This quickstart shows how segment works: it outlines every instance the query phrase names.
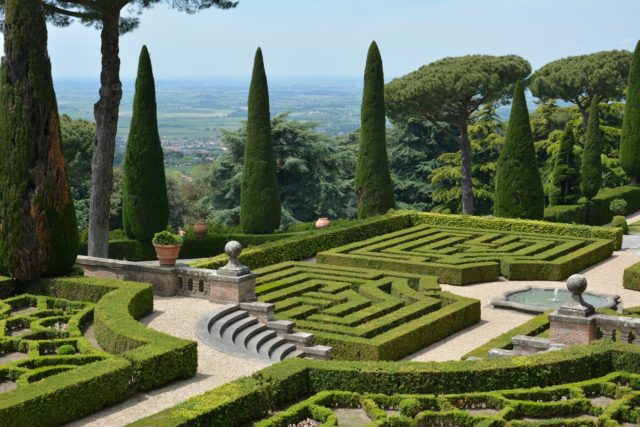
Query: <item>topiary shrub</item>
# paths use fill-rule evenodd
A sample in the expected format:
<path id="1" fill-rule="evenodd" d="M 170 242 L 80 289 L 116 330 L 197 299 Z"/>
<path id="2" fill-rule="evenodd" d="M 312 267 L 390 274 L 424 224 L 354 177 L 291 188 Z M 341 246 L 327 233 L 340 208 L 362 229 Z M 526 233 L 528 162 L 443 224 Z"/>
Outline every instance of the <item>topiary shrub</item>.
<path id="1" fill-rule="evenodd" d="M 622 229 L 625 235 L 629 234 L 629 229 L 628 225 L 624 216 L 615 216 L 612 221 L 611 226 L 613 227 L 617 227 Z"/>
<path id="2" fill-rule="evenodd" d="M 409 398 L 401 401 L 399 405 L 399 411 L 402 416 L 413 418 L 420 412 L 422 411 L 422 406 L 419 400 L 413 398 Z"/>
<path id="3" fill-rule="evenodd" d="M 167 246 L 180 245 L 183 243 L 183 239 L 179 236 L 172 233 L 168 231 L 162 231 L 155 234 L 152 241 L 153 244 Z"/>
<path id="4" fill-rule="evenodd" d="M 56 350 L 56 354 L 60 356 L 67 355 L 72 355 L 76 354 L 76 350 L 74 346 L 70 344 L 66 344 L 61 346 Z"/>
<path id="5" fill-rule="evenodd" d="M 625 215 L 627 208 L 628 204 L 627 203 L 624 199 L 617 198 L 610 202 L 609 208 L 611 212 L 614 216 L 621 216 Z"/>

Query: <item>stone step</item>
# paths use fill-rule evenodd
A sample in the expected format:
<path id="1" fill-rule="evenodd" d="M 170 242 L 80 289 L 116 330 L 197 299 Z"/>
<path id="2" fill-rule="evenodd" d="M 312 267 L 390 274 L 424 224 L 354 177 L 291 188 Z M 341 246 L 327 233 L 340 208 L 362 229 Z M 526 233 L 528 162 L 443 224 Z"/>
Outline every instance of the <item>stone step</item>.
<path id="1" fill-rule="evenodd" d="M 305 353 L 299 350 L 294 350 L 285 356 L 285 361 L 286 359 L 297 358 L 303 358 Z"/>
<path id="2" fill-rule="evenodd" d="M 271 358 L 272 354 L 277 347 L 282 345 L 286 343 L 285 339 L 281 337 L 276 336 L 264 342 L 259 348 L 258 352 L 261 357 L 267 358 Z"/>
<path id="3" fill-rule="evenodd" d="M 332 347 L 325 346 L 319 345 L 313 345 L 315 346 L 304 347 L 300 350 L 304 352 L 304 356 L 308 358 L 323 360 L 326 360 L 331 358 Z"/>
<path id="4" fill-rule="evenodd" d="M 277 361 L 281 361 L 285 359 L 287 355 L 297 350 L 295 344 L 290 344 L 285 342 L 274 349 L 270 356 L 271 360 Z"/>
<path id="5" fill-rule="evenodd" d="M 250 326 L 238 333 L 234 340 L 234 344 L 240 348 L 246 351 L 249 340 L 258 334 L 268 329 L 262 324 L 255 324 L 257 325 Z"/>
<path id="6" fill-rule="evenodd" d="M 246 349 L 249 352 L 259 355 L 259 351 L 262 345 L 267 341 L 277 336 L 276 332 L 269 330 L 264 330 L 253 337 L 247 342 Z"/>
<path id="7" fill-rule="evenodd" d="M 227 327 L 224 331 L 222 335 L 222 340 L 224 344 L 232 346 L 235 344 L 234 341 L 238 334 L 243 330 L 251 326 L 258 324 L 258 320 L 256 318 L 247 316 L 235 322 Z"/>
<path id="8" fill-rule="evenodd" d="M 236 310 L 217 319 L 212 325 L 210 332 L 213 335 L 221 339 L 224 330 L 232 324 L 244 318 L 248 317 L 248 313 L 242 310 L 236 309 Z"/>

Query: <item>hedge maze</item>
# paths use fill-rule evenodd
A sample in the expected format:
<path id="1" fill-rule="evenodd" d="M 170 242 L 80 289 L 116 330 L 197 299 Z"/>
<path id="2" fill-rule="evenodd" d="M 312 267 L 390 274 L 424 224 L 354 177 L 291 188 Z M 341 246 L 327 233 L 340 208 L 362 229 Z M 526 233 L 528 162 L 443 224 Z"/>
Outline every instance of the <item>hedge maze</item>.
<path id="1" fill-rule="evenodd" d="M 480 321 L 480 306 L 477 300 L 462 297 L 441 291 L 435 277 L 375 270 L 370 270 L 309 263 L 288 262 L 258 270 L 257 293 L 259 300 L 263 302 L 275 303 L 275 315 L 278 320 L 290 320 L 296 322 L 297 329 L 314 333 L 318 342 L 334 347 L 334 357 L 342 359 L 395 360 L 412 353 L 430 344 Z"/>
<path id="2" fill-rule="evenodd" d="M 92 346 L 82 335 L 80 329 L 80 325 L 91 320 L 94 304 L 25 294 L 0 301 L 0 389 L 8 391 L 21 384 L 28 384 L 58 373 L 75 369 L 83 365 L 106 359 L 111 356 Z"/>
<path id="3" fill-rule="evenodd" d="M 589 238 L 479 229 L 447 227 L 424 224 L 336 248 L 318 254 L 318 261 L 327 264 L 368 268 L 437 276 L 441 283 L 460 285 L 497 280 L 501 275 L 511 280 L 562 280 L 570 275 L 611 256 L 614 249 L 613 241 Z"/>
<path id="4" fill-rule="evenodd" d="M 603 426 L 638 425 L 640 409 L 640 375 L 624 373 L 613 373 L 599 379 L 553 387 L 446 395 L 400 394 L 391 395 L 359 393 L 344 391 L 323 391 L 267 419 L 254 423 L 255 427 L 287 427 L 306 420 L 312 425 L 327 427 L 347 425 L 404 426 L 408 427 L 445 426 L 530 426 L 534 425 L 555 426 Z"/>

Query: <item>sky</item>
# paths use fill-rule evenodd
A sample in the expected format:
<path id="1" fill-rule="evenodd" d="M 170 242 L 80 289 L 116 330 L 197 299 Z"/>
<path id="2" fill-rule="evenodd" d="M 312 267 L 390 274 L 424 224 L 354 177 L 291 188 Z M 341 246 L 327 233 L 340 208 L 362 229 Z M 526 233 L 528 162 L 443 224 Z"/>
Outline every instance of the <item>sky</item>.
<path id="1" fill-rule="evenodd" d="M 157 79 L 205 79 L 218 78 L 249 79 L 256 47 L 262 46 L 268 75 L 273 78 L 361 77 L 369 43 L 375 39 L 381 49 L 387 80 L 401 76 L 437 59 L 468 54 L 518 54 L 530 61 L 535 70 L 553 59 L 603 50 L 620 49 L 633 50 L 640 36 L 637 19 L 640 14 L 640 0 L 264 0 L 241 0 L 236 9 L 223 11 L 214 8 L 191 16 L 161 5 L 142 13 L 140 28 L 121 38 L 122 78 L 134 78 L 141 45 L 146 44 L 150 50 Z M 67 28 L 49 28 L 49 48 L 55 79 L 98 79 L 100 67 L 99 31 L 75 24 Z"/>

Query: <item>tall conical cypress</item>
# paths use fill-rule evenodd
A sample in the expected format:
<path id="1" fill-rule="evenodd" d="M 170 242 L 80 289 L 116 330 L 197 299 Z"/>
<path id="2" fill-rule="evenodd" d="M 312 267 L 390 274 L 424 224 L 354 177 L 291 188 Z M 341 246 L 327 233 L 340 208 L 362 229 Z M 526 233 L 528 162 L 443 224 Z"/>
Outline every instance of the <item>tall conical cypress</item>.
<path id="1" fill-rule="evenodd" d="M 369 216 L 386 213 L 390 209 L 395 208 L 395 198 L 393 184 L 390 174 L 388 157 L 386 145 L 386 124 L 383 65 L 380 53 L 375 40 L 370 46 L 368 53 L 365 71 L 363 96 L 361 110 L 361 119 L 360 142 L 355 177 L 355 186 L 357 201 L 358 218 L 365 218 Z"/>
<path id="2" fill-rule="evenodd" d="M 59 118 L 51 74 L 51 66 L 47 50 L 47 32 L 41 0 L 6 0 L 5 5 L 4 42 L 5 55 L 0 68 L 0 272 L 22 281 L 68 273 L 72 268 L 76 258 L 78 246 L 78 234 L 74 207 L 69 188 L 61 146 Z"/>
<path id="3" fill-rule="evenodd" d="M 572 204 L 578 201 L 580 191 L 579 188 L 580 183 L 576 159 L 574 155 L 574 151 L 575 139 L 572 126 L 568 123 L 565 128 L 560 140 L 560 144 L 558 152 L 556 156 L 552 173 L 551 180 L 554 187 L 549 196 L 551 205 Z"/>
<path id="4" fill-rule="evenodd" d="M 629 75 L 624 114 L 620 152 L 620 163 L 626 173 L 632 180 L 633 184 L 637 184 L 638 176 L 640 173 L 640 40 L 636 46 Z"/>
<path id="5" fill-rule="evenodd" d="M 244 154 L 244 164 L 241 188 L 240 222 L 242 230 L 247 233 L 267 234 L 272 232 L 280 226 L 281 214 L 281 202 L 271 130 L 268 85 L 263 61 L 262 50 L 258 48 L 255 57 L 251 84 L 249 94 L 248 106 L 247 137 Z"/>
<path id="6" fill-rule="evenodd" d="M 505 217 L 531 219 L 542 219 L 544 212 L 544 197 L 543 188 L 537 164 L 536 155 L 530 125 L 529 116 L 522 83 L 518 81 L 515 86 L 509 122 L 504 145 L 501 150 L 496 169 L 496 190 L 494 204 L 494 212 L 496 216 Z"/>
<path id="7" fill-rule="evenodd" d="M 134 98 L 132 118 L 125 155 L 124 168 L 122 213 L 124 229 L 128 237 L 141 241 L 150 241 L 155 233 L 166 229 L 169 216 L 169 207 L 163 155 L 158 129 L 155 84 L 150 56 L 146 46 L 143 46 L 140 56 Z"/>
<path id="8" fill-rule="evenodd" d="M 602 168 L 601 157 L 603 141 L 603 136 L 600 127 L 599 98 L 593 98 L 591 105 L 587 130 L 581 165 L 581 192 L 583 196 L 590 200 L 597 195 L 601 187 L 602 181 Z"/>

